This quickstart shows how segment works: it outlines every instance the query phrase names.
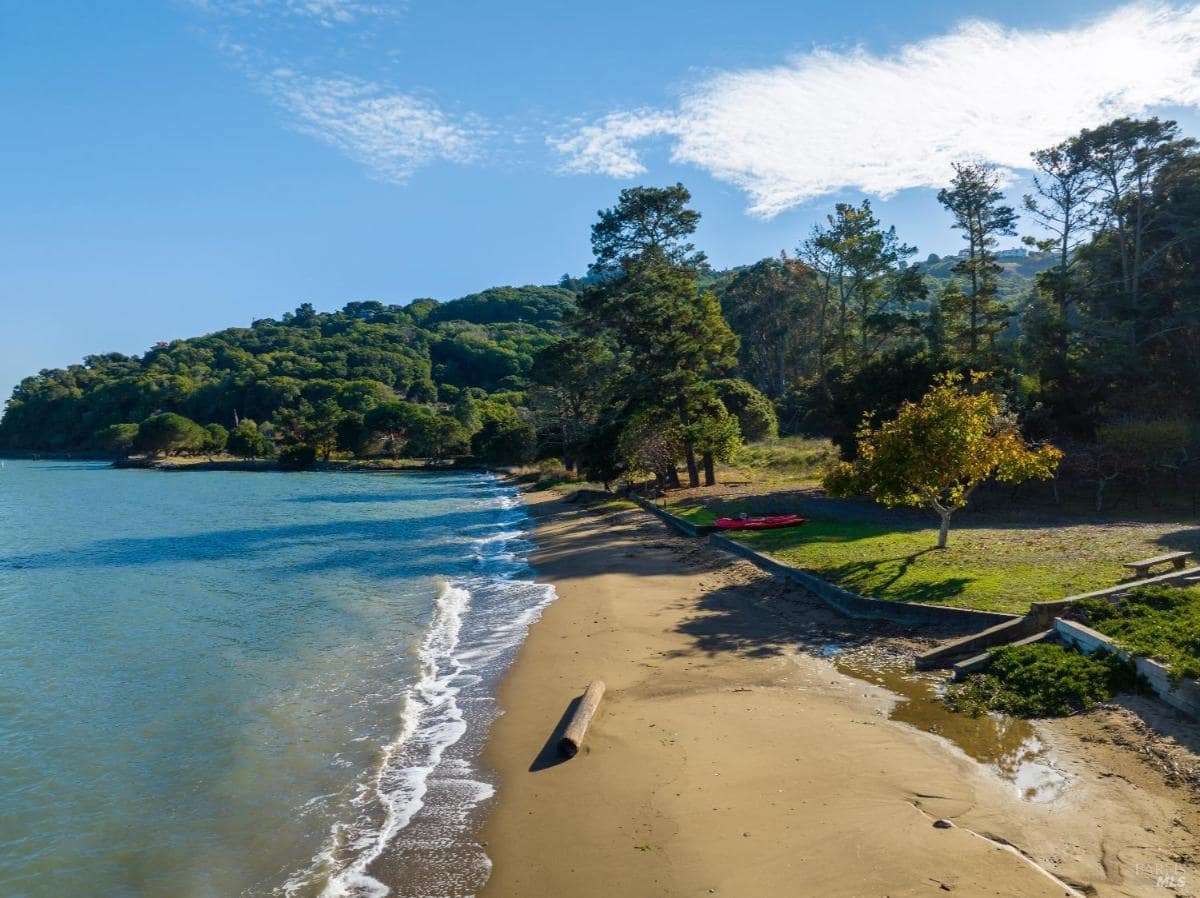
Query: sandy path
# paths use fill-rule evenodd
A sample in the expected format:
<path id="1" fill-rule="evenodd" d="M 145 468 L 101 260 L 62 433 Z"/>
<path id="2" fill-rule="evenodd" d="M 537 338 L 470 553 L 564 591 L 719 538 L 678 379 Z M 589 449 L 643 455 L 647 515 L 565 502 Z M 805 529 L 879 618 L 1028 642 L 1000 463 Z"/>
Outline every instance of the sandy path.
<path id="1" fill-rule="evenodd" d="M 500 774 L 500 792 L 483 834 L 495 867 L 484 898 L 563 896 L 855 896 L 964 895 L 1059 896 L 1079 890 L 1101 895 L 1192 895 L 1197 869 L 1187 864 L 1181 889 L 1154 882 L 1155 862 L 1168 871 L 1195 841 L 1186 827 L 1195 811 L 1169 790 L 1151 790 L 1128 780 L 1078 772 L 1065 798 L 1047 806 L 1020 801 L 1012 785 L 950 748 L 945 741 L 887 719 L 891 694 L 838 673 L 812 649 L 824 639 L 845 637 L 870 626 L 836 617 L 803 593 L 788 591 L 749 565 L 676 538 L 637 511 L 603 515 L 536 494 L 530 498 L 539 547 L 533 558 L 539 577 L 554 583 L 560 596 L 532 631 L 500 693 L 505 714 L 493 727 L 485 760 Z M 582 754 L 567 763 L 554 763 L 552 728 L 592 677 L 602 677 L 610 687 Z M 1029 858 L 973 834 L 972 830 L 1011 842 Z M 932 820 L 945 817 L 958 826 L 935 829 Z M 1069 763 L 1088 771 L 1081 754 Z"/>

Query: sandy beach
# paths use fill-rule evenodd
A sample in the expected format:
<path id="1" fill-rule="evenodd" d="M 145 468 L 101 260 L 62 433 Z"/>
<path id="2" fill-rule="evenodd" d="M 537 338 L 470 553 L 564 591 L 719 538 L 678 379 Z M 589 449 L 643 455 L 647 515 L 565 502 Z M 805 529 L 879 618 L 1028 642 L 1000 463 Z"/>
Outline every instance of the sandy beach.
<path id="1" fill-rule="evenodd" d="M 555 585 L 559 596 L 532 630 L 499 694 L 505 713 L 493 726 L 484 760 L 498 773 L 499 791 L 482 834 L 494 867 L 484 898 L 560 896 L 912 896 L 1193 895 L 1199 888 L 1200 821 L 1194 795 L 1124 745 L 1136 735 L 1120 710 L 1040 727 L 1064 786 L 1051 800 L 1027 800 L 1017 786 L 939 737 L 888 717 L 897 698 L 886 690 L 838 672 L 827 656 L 831 645 L 905 645 L 926 637 L 838 616 L 803 591 L 768 577 L 749 564 L 673 535 L 640 510 L 603 512 L 546 493 L 526 496 L 536 524 L 534 563 L 539 578 Z M 570 703 L 594 677 L 605 680 L 609 689 L 580 755 L 563 763 L 554 755 L 555 730 Z"/>

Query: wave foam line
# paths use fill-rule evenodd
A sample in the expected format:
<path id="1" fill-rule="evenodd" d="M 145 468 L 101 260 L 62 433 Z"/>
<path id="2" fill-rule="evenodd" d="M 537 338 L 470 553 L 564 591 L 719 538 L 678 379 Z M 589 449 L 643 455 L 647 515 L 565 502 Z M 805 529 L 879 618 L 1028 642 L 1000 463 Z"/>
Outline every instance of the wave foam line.
<path id="1" fill-rule="evenodd" d="M 469 609 L 471 594 L 467 589 L 443 582 L 436 599 L 434 619 L 418 653 L 421 664 L 421 677 L 407 693 L 399 735 L 385 747 L 372 787 L 358 798 L 360 804 L 378 800 L 385 809 L 385 819 L 375 832 L 367 832 L 355 840 L 356 856 L 350 864 L 331 876 L 320 898 L 382 898 L 390 892 L 387 886 L 365 872 L 422 807 L 429 776 L 436 769 L 445 750 L 459 740 L 467 729 L 456 700 L 458 690 L 450 684 L 465 668 L 454 657 L 465 612 Z M 395 764 L 402 749 L 412 749 L 415 742 L 426 742 L 425 764 L 399 767 Z M 337 824 L 332 834 L 334 846 L 341 841 L 342 824 Z M 321 854 L 320 860 L 328 863 L 332 861 L 332 847 Z"/>

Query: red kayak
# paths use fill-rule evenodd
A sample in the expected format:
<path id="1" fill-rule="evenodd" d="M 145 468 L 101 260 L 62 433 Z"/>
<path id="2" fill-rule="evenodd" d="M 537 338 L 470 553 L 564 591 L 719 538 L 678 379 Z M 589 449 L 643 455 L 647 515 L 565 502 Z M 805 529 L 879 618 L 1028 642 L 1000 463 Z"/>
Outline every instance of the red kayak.
<path id="1" fill-rule="evenodd" d="M 714 523 L 715 527 L 722 530 L 765 530 L 798 526 L 805 524 L 807 520 L 795 514 L 737 518 L 719 518 Z"/>

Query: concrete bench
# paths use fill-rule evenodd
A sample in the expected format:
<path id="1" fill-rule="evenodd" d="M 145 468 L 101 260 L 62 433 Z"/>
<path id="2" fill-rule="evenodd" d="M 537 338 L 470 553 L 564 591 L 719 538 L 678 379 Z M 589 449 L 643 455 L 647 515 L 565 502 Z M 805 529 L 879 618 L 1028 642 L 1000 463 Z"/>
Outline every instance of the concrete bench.
<path id="1" fill-rule="evenodd" d="M 1188 558 L 1193 554 L 1189 551 L 1178 551 L 1142 560 L 1124 563 L 1123 567 L 1133 570 L 1139 578 L 1148 576 L 1151 567 L 1161 564 L 1171 563 L 1176 570 L 1181 570 L 1186 566 Z"/>

